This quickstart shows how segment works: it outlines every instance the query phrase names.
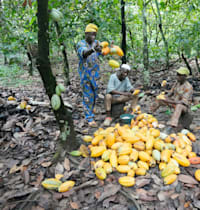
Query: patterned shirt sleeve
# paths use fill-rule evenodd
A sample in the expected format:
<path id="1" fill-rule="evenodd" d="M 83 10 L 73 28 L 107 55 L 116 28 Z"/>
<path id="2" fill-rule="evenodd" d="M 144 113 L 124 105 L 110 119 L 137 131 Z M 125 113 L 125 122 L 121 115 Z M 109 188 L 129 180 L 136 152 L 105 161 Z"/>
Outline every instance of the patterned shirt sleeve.
<path id="1" fill-rule="evenodd" d="M 77 52 L 79 57 L 83 58 L 83 52 L 88 49 L 87 48 L 86 44 L 83 40 L 79 42 L 78 41 L 77 48 Z"/>

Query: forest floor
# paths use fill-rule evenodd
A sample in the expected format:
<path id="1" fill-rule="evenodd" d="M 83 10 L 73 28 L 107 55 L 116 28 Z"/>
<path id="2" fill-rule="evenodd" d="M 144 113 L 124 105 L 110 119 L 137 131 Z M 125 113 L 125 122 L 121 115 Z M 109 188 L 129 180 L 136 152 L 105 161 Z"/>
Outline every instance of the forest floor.
<path id="1" fill-rule="evenodd" d="M 10 86 L 0 85 L 1 89 L 0 97 L 6 101 L 6 104 L 0 106 L 0 209 L 5 210 L 15 209 L 16 210 L 69 210 L 73 209 L 90 210 L 99 210 L 103 209 L 118 210 L 124 210 L 128 209 L 133 210 L 139 209 L 144 210 L 165 210 L 200 209 L 200 184 L 194 178 L 194 173 L 197 168 L 200 168 L 200 164 L 191 166 L 186 168 L 181 167 L 181 174 L 178 175 L 178 179 L 171 185 L 164 185 L 157 165 L 149 170 L 146 176 L 137 176 L 135 186 L 128 188 L 123 187 L 117 182 L 120 175 L 117 171 L 107 176 L 104 181 L 98 179 L 92 169 L 91 164 L 92 158 L 74 157 L 66 155 L 56 164 L 52 164 L 52 159 L 55 152 L 59 131 L 40 77 L 36 70 L 33 77 L 29 77 L 26 66 L 23 75 L 19 75 L 21 80 L 31 81 L 29 85 Z M 65 92 L 62 96 L 65 102 L 71 107 L 77 138 L 81 138 L 85 135 L 92 135 L 97 129 L 88 127 L 84 119 L 81 92 L 78 73 L 77 72 L 78 61 L 76 56 L 71 56 L 69 60 L 71 69 L 70 76 L 70 84 Z M 148 113 L 149 107 L 155 96 L 161 93 L 160 84 L 164 79 L 168 81 L 168 88 L 172 85 L 175 80 L 175 69 L 182 65 L 181 63 L 175 63 L 171 66 L 169 71 L 161 71 L 162 65 L 156 65 L 151 71 L 152 82 L 149 91 L 143 91 L 144 96 L 140 98 L 138 103 L 141 107 L 142 112 Z M 101 77 L 99 81 L 99 97 L 97 101 L 95 120 L 101 128 L 105 117 L 104 105 L 103 100 L 109 76 L 114 72 L 107 64 L 102 62 L 101 67 Z M 41 182 L 46 178 L 52 178 L 59 173 L 64 174 L 64 179 L 74 180 L 76 183 L 73 189 L 64 193 L 59 193 L 53 190 L 46 190 L 41 186 Z M 199 141 L 200 137 L 200 109 L 192 112 L 194 118 L 190 129 L 196 136 Z M 170 117 L 169 111 L 167 107 L 158 109 L 153 115 L 158 119 L 160 124 L 165 124 Z M 191 78 L 195 89 L 193 104 L 200 104 L 200 82 L 199 78 Z M 132 84 L 136 87 L 142 85 L 141 76 L 141 71 L 138 69 L 131 72 L 130 77 Z M 52 65 L 52 67 L 58 83 L 64 83 L 63 76 L 61 71 L 62 65 Z M 31 106 L 31 110 L 18 110 L 17 107 L 23 99 L 26 99 Z M 200 145 L 198 141 L 193 145 L 193 150 L 199 153 Z M 15 101 L 7 101 L 7 98 L 12 95 L 18 100 Z M 111 126 L 114 126 L 117 121 L 114 121 Z M 83 140 L 82 144 L 88 145 Z"/>

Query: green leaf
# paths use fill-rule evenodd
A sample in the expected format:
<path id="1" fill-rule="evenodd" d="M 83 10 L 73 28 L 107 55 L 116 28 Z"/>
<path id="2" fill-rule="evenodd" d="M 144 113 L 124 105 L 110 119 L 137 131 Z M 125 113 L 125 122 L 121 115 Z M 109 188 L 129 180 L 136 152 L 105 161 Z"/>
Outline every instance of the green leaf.
<path id="1" fill-rule="evenodd" d="M 140 98 L 144 97 L 145 93 L 143 92 L 139 94 L 138 97 Z"/>
<path id="2" fill-rule="evenodd" d="M 171 113 L 172 113 L 170 109 L 166 110 L 165 114 L 167 115 L 171 115 Z"/>

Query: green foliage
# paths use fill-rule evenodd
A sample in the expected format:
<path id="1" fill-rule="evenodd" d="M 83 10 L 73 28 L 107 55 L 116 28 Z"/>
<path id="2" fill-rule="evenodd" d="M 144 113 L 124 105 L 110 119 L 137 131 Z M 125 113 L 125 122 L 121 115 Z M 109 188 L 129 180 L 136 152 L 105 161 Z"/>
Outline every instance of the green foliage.
<path id="1" fill-rule="evenodd" d="M 84 39 L 84 30 L 86 25 L 91 22 L 97 24 L 99 28 L 97 39 L 101 41 L 106 41 L 110 42 L 113 40 L 116 45 L 121 45 L 121 5 L 119 0 L 100 0 L 102 1 L 95 0 L 91 1 L 85 0 L 80 1 L 78 0 L 49 0 L 49 10 L 53 9 L 58 9 L 63 15 L 59 24 L 61 30 L 61 34 L 58 38 L 56 31 L 55 24 L 51 17 L 49 18 L 50 54 L 51 58 L 55 59 L 54 55 L 61 51 L 60 46 L 60 42 L 64 42 L 67 48 L 69 54 L 74 50 L 79 40 Z M 172 58 L 183 52 L 189 59 L 200 55 L 200 23 L 199 19 L 200 13 L 200 4 L 199 0 L 184 1 L 180 0 L 174 1 L 160 0 L 159 3 L 160 12 L 162 17 L 163 29 L 166 38 L 168 42 L 169 55 Z M 135 1 L 129 0 L 125 0 L 126 6 L 125 10 L 126 14 L 127 34 L 127 53 L 128 61 L 137 66 L 143 62 L 143 50 L 142 7 L 146 4 L 146 15 L 148 27 L 148 45 L 150 66 L 156 61 L 165 61 L 165 49 L 159 29 L 157 12 L 155 2 L 146 0 L 139 0 Z M 22 2 L 18 1 L 3 1 L 0 16 L 0 24 L 1 30 L 0 43 L 0 53 L 9 56 L 14 53 L 20 52 L 24 53 L 24 46 L 28 43 L 37 43 L 37 8 L 36 1 L 32 1 L 32 8 L 28 7 L 22 7 Z M 61 56 L 56 56 L 58 62 Z"/>
<path id="2" fill-rule="evenodd" d="M 26 79 L 21 77 L 24 75 L 24 71 L 20 66 L 16 64 L 13 64 L 8 66 L 6 65 L 0 65 L 0 84 L 7 87 L 11 86 L 12 87 L 17 87 L 31 84 L 33 81 L 30 79 Z"/>

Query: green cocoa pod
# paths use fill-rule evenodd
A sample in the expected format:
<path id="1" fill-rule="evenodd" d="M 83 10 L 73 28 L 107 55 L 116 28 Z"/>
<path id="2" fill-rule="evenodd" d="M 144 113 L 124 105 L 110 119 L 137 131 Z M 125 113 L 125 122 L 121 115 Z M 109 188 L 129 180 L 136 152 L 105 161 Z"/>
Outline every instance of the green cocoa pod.
<path id="1" fill-rule="evenodd" d="M 60 86 L 56 86 L 56 93 L 59 97 L 61 95 L 61 91 L 59 87 Z"/>
<path id="2" fill-rule="evenodd" d="M 58 84 L 58 86 L 61 92 L 65 92 L 65 88 L 63 84 Z"/>
<path id="3" fill-rule="evenodd" d="M 78 150 L 73 150 L 75 151 L 71 151 L 69 154 L 72 156 L 80 156 L 82 153 Z"/>
<path id="4" fill-rule="evenodd" d="M 54 94 L 51 99 L 51 103 L 52 107 L 54 110 L 58 110 L 59 109 L 61 105 L 61 101 L 59 96 L 56 94 Z"/>
<path id="5" fill-rule="evenodd" d="M 58 22 L 61 21 L 62 17 L 63 19 L 63 14 L 58 10 L 53 8 L 51 11 L 50 15 L 53 20 Z"/>

